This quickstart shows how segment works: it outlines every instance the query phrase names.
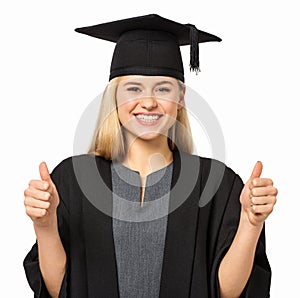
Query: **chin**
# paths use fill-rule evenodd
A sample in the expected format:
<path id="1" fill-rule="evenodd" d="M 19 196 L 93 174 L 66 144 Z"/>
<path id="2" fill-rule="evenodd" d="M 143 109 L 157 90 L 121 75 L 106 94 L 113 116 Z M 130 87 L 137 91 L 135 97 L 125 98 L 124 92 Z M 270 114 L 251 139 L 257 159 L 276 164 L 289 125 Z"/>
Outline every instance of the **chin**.
<path id="1" fill-rule="evenodd" d="M 151 132 L 147 133 L 144 133 L 137 136 L 136 137 L 142 140 L 148 141 L 156 139 L 162 136 L 161 133 Z"/>
<path id="2" fill-rule="evenodd" d="M 150 128 L 147 132 L 147 129 L 136 129 L 127 127 L 125 130 L 128 138 L 132 140 L 134 139 L 138 139 L 146 141 L 149 141 L 164 137 L 168 137 L 168 130 L 162 129 L 162 128 L 155 130 L 150 130 Z"/>

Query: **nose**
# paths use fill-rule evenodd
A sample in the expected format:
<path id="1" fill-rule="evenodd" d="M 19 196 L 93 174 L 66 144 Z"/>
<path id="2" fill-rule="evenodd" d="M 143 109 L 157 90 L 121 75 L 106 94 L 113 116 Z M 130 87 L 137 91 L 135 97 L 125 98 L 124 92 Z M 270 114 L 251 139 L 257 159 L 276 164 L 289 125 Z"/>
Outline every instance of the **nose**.
<path id="1" fill-rule="evenodd" d="M 157 101 L 155 96 L 151 95 L 152 96 L 146 96 L 140 99 L 140 105 L 144 108 L 148 110 L 153 108 L 157 107 Z"/>

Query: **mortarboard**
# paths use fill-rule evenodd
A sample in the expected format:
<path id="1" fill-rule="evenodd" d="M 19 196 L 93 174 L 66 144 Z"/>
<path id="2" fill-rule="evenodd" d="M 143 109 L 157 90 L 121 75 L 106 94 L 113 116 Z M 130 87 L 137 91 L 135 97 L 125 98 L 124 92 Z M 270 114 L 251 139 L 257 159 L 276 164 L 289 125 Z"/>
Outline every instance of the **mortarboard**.
<path id="1" fill-rule="evenodd" d="M 117 43 L 116 44 L 111 64 L 109 80 L 116 77 L 124 75 L 148 75 L 169 76 L 177 78 L 184 82 L 184 72 L 181 54 L 179 46 L 190 45 L 190 69 L 197 72 L 199 71 L 199 54 L 198 43 L 213 41 L 221 41 L 221 38 L 206 32 L 198 30 L 194 25 L 188 24 L 181 24 L 154 14 L 142 16 L 89 26 L 75 29 L 75 31 L 81 33 L 97 38 Z"/>

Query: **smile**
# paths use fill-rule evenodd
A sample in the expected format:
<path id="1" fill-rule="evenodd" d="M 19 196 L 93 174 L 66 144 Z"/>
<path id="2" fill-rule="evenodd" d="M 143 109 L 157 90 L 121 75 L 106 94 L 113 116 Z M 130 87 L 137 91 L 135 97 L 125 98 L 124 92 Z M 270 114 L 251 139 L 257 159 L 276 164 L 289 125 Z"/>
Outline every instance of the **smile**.
<path id="1" fill-rule="evenodd" d="M 158 121 L 163 115 L 157 114 L 153 114 L 149 115 L 145 114 L 137 114 L 139 115 L 135 115 L 135 116 L 139 123 L 143 124 L 144 125 L 155 125 Z"/>

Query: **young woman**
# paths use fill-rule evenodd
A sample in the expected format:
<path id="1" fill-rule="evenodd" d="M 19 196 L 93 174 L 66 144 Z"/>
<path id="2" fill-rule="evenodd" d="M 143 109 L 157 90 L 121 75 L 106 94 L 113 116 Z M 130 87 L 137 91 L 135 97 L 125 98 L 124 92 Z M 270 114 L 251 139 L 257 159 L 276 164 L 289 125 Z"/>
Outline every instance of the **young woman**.
<path id="1" fill-rule="evenodd" d="M 45 163 L 39 165 L 41 180 L 31 180 L 25 194 L 26 212 L 33 221 L 37 240 L 24 261 L 26 276 L 36 297 L 257 297 L 269 297 L 271 271 L 265 251 L 264 221 L 272 211 L 276 200 L 277 191 L 271 179 L 261 177 L 263 163 L 257 162 L 248 181 L 244 184 L 238 175 L 222 163 L 215 160 L 193 155 L 193 143 L 184 98 L 185 90 L 183 69 L 179 46 L 191 42 L 191 67 L 198 69 L 197 48 L 199 42 L 220 41 L 218 37 L 199 30 L 192 26 L 182 25 L 155 15 L 150 15 L 77 29 L 76 31 L 100 38 L 117 42 L 112 62 L 109 83 L 104 93 L 99 114 L 99 121 L 89 153 L 64 159 L 50 174 Z"/>

